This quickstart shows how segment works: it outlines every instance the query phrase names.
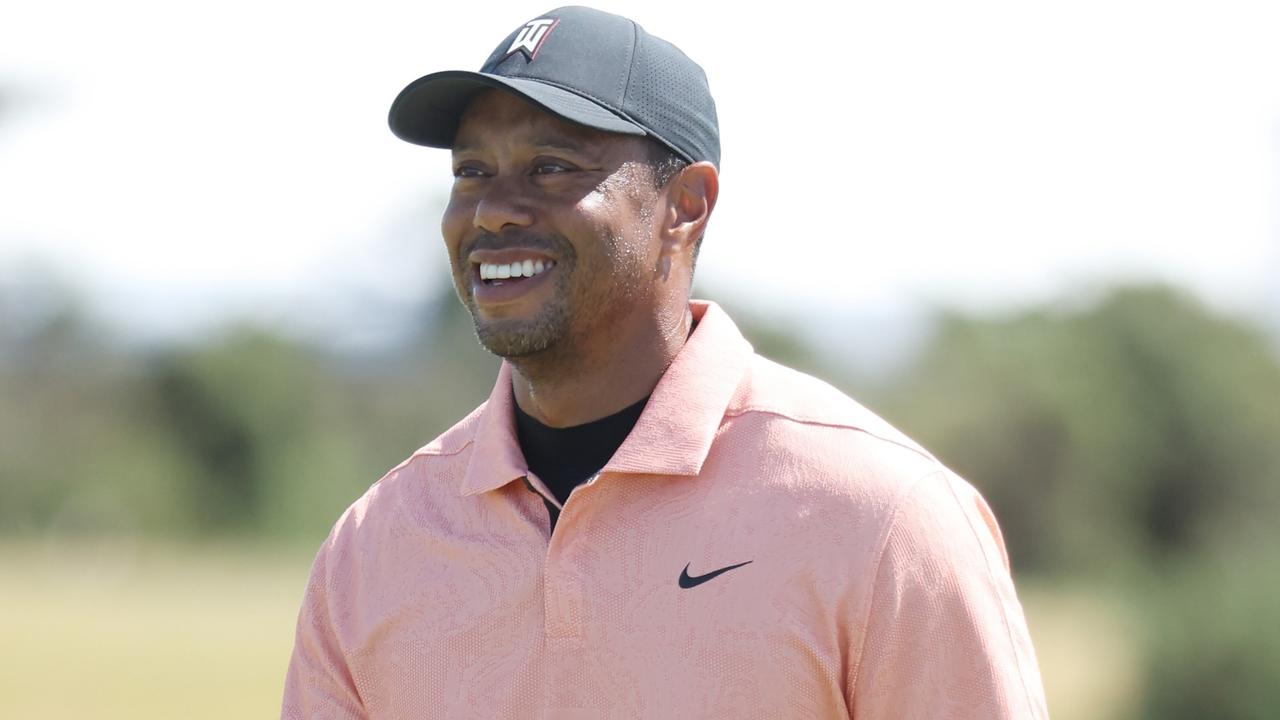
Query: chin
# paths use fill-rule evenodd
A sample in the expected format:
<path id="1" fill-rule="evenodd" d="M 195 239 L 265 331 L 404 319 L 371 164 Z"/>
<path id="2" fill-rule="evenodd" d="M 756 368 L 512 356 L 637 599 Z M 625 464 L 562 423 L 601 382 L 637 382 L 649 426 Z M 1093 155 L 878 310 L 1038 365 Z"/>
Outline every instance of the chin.
<path id="1" fill-rule="evenodd" d="M 545 312 L 532 319 L 515 319 L 485 320 L 480 318 L 473 308 L 472 313 L 477 339 L 489 352 L 506 359 L 525 358 L 541 354 L 560 344 L 567 335 L 568 327 L 567 314 L 551 311 Z"/>

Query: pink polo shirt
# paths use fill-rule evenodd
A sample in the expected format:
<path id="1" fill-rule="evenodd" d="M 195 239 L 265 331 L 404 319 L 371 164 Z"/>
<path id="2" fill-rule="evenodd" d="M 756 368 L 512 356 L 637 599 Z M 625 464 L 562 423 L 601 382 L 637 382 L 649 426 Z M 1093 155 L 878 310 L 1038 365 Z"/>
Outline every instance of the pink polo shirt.
<path id="1" fill-rule="evenodd" d="M 380 479 L 342 515 L 316 557 L 304 599 L 284 692 L 283 718 L 744 718 L 983 719 L 1047 717 L 1039 674 L 997 523 L 976 490 L 888 424 L 829 385 L 756 356 L 725 313 L 712 303 L 693 302 L 697 328 L 658 384 L 634 429 L 602 471 L 571 493 L 553 534 L 541 496 L 554 500 L 539 479 L 529 475 L 515 436 L 510 368 L 504 364 L 488 402 Z"/>

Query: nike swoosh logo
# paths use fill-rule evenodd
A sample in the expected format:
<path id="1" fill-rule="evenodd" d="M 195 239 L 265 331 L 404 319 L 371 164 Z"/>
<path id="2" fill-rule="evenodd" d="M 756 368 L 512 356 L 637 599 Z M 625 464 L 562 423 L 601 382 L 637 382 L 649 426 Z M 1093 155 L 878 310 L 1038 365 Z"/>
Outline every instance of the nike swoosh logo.
<path id="1" fill-rule="evenodd" d="M 728 566 L 699 576 L 693 577 L 689 576 L 688 572 L 689 564 L 684 568 L 678 581 L 679 587 L 686 589 L 693 588 L 735 568 L 741 567 L 752 562 L 751 560 Z"/>

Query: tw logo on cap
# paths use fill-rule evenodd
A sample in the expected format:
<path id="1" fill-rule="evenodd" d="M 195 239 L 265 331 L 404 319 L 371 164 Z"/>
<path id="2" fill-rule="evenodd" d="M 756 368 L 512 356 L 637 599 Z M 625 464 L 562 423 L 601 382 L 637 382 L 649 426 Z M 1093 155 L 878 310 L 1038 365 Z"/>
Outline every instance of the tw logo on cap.
<path id="1" fill-rule="evenodd" d="M 532 61 L 536 55 L 540 47 L 552 30 L 558 23 L 558 19 L 543 18 L 529 21 L 518 32 L 506 55 L 507 58 L 518 51 L 523 52 L 528 61 Z"/>

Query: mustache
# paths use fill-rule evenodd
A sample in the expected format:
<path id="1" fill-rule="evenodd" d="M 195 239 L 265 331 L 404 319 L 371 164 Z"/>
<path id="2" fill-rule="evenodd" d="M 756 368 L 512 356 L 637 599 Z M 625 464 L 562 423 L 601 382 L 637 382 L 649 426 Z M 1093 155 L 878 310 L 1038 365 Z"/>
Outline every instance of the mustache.
<path id="1" fill-rule="evenodd" d="M 526 248 L 545 251 L 553 255 L 566 260 L 577 257 L 572 245 L 566 238 L 557 234 L 545 235 L 516 230 L 509 232 L 496 233 L 481 231 L 463 245 L 459 257 L 464 258 L 476 250 L 499 250 L 512 247 Z"/>

